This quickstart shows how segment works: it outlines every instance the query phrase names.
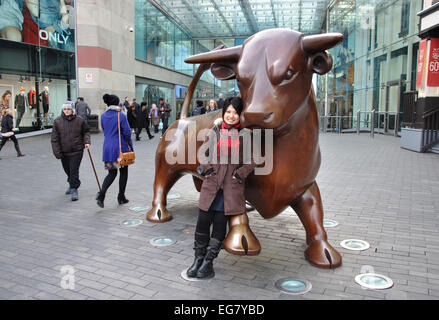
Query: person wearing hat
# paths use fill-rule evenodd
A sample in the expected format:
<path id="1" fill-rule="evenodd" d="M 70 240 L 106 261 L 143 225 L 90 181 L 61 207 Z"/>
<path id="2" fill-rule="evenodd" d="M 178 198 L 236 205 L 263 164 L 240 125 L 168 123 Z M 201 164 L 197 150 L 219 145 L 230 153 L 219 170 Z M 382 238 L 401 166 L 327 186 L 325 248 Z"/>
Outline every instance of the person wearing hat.
<path id="1" fill-rule="evenodd" d="M 252 160 L 249 164 L 244 163 L 242 151 L 243 147 L 238 134 L 242 128 L 239 121 L 242 110 L 242 100 L 238 97 L 230 97 L 225 100 L 222 112 L 222 117 L 215 120 L 213 128 L 209 133 L 203 145 L 208 147 L 206 153 L 207 161 L 200 160 L 201 164 L 199 172 L 205 178 L 202 184 L 198 206 L 199 211 L 195 234 L 194 248 L 195 252 L 195 259 L 191 267 L 187 271 L 187 277 L 207 278 L 214 275 L 213 261 L 218 255 L 226 235 L 227 223 L 230 219 L 229 225 L 231 230 L 238 225 L 242 226 L 246 236 L 254 243 L 260 244 L 248 226 L 248 218 L 245 211 L 245 179 L 256 167 Z M 213 224 L 212 233 L 210 233 L 210 225 Z M 230 230 L 227 238 L 231 235 Z"/>
<path id="2" fill-rule="evenodd" d="M 90 145 L 90 130 L 84 119 L 74 114 L 73 110 L 74 106 L 73 102 L 67 100 L 62 106 L 62 114 L 57 118 L 54 121 L 51 137 L 52 150 L 56 158 L 61 160 L 63 168 L 67 176 L 68 188 L 65 194 L 71 194 L 71 200 L 74 201 L 78 200 L 78 189 L 81 183 L 79 177 L 79 170 L 83 154 L 84 148 L 88 149 Z"/>
<path id="3" fill-rule="evenodd" d="M 104 207 L 104 202 L 107 191 L 116 178 L 118 169 L 120 174 L 119 179 L 119 191 L 117 199 L 119 204 L 125 204 L 130 201 L 125 197 L 125 193 L 128 177 L 128 166 L 120 166 L 117 161 L 120 153 L 119 144 L 119 120 L 120 122 L 120 128 L 121 148 L 123 153 L 128 152 L 128 144 L 132 151 L 134 151 L 131 135 L 131 129 L 126 116 L 119 105 L 119 98 L 115 95 L 105 94 L 103 97 L 103 101 L 108 107 L 107 111 L 102 114 L 101 119 L 101 126 L 104 133 L 103 156 L 103 161 L 108 174 L 104 180 L 101 190 L 96 194 L 97 205 L 102 208 Z"/>

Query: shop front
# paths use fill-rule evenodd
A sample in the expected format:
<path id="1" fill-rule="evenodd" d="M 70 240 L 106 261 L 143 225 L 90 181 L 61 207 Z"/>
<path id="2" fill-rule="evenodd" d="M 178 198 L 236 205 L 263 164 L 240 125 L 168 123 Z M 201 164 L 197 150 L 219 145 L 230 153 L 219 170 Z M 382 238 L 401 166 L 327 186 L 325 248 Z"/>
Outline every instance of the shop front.
<path id="1" fill-rule="evenodd" d="M 2 104 L 14 109 L 14 125 L 17 133 L 41 130 L 52 127 L 53 120 L 61 114 L 61 106 L 68 99 L 76 99 L 75 51 L 74 29 L 70 25 L 74 25 L 73 12 L 73 1 L 46 1 L 28 2 L 0 1 L 0 97 Z"/>

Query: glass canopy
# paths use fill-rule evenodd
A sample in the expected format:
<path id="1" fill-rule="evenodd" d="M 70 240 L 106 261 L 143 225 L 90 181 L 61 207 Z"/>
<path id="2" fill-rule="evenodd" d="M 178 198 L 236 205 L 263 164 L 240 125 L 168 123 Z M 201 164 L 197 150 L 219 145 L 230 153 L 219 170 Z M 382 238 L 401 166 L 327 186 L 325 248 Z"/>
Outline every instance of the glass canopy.
<path id="1" fill-rule="evenodd" d="M 324 23 L 329 0 L 299 0 L 295 1 L 285 0 L 164 0 L 149 1 L 164 11 L 172 18 L 195 39 L 227 37 L 246 37 L 264 29 L 273 28 L 290 28 L 308 34 L 319 33 L 326 28 Z"/>

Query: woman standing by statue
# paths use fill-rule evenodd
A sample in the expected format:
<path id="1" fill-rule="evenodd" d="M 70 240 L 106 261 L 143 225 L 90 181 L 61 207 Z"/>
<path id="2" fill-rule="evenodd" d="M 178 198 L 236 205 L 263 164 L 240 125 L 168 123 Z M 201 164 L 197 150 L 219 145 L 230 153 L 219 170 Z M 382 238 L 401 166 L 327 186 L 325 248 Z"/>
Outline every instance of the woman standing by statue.
<path id="1" fill-rule="evenodd" d="M 225 241 L 234 241 L 235 235 L 240 234 L 240 242 L 242 235 L 246 237 L 249 243 L 254 244 L 255 254 L 260 252 L 260 244 L 248 226 L 248 218 L 245 211 L 245 178 L 256 168 L 255 164 L 243 164 L 242 148 L 239 136 L 240 127 L 239 118 L 243 107 L 241 98 L 226 98 L 222 112 L 222 118 L 216 120 L 205 144 L 209 145 L 208 163 L 201 165 L 201 173 L 205 178 L 201 189 L 199 203 L 199 212 L 194 241 L 195 258 L 194 262 L 187 272 L 188 277 L 206 278 L 214 275 L 213 261 L 218 255 L 226 235 L 227 222 L 229 221 L 229 234 Z M 213 148 L 217 148 L 217 159 L 212 158 Z M 213 224 L 213 230 L 210 234 L 210 225 Z M 240 231 L 234 230 L 239 225 Z M 239 162 L 233 160 L 239 158 Z"/>

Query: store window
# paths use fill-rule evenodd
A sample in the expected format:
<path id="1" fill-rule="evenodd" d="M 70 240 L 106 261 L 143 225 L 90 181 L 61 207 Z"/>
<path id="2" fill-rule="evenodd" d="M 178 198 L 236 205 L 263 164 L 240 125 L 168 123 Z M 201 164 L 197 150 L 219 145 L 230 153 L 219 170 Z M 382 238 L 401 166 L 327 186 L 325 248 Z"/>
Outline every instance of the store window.
<path id="1" fill-rule="evenodd" d="M 135 57 L 137 59 L 161 66 L 193 76 L 193 65 L 184 63 L 184 59 L 192 55 L 192 40 L 190 36 L 173 21 L 148 1 L 136 0 L 135 3 Z"/>
<path id="2" fill-rule="evenodd" d="M 159 99 L 162 98 L 171 106 L 171 112 L 169 122 L 169 126 L 176 118 L 176 108 L 174 92 L 174 86 L 169 84 L 160 83 L 156 81 L 152 80 L 144 79 L 140 78 L 136 78 L 136 98 L 139 104 L 141 102 L 146 102 L 148 109 L 154 104 L 159 105 Z"/>
<path id="3" fill-rule="evenodd" d="M 11 99 L 6 103 L 15 110 L 14 123 L 15 129 L 19 133 L 44 129 L 52 127 L 54 118 L 60 115 L 62 104 L 68 99 L 74 99 L 76 95 L 75 72 L 75 59 L 74 18 L 74 0 L 6 1 L 0 1 L 0 97 L 8 90 L 12 94 Z"/>
<path id="4" fill-rule="evenodd" d="M 357 123 L 357 112 L 360 111 L 361 128 L 370 127 L 373 122 L 376 129 L 384 133 L 388 132 L 393 134 L 396 127 L 397 114 L 403 108 L 400 104 L 402 94 L 409 90 L 413 90 L 416 79 L 416 59 L 419 39 L 416 28 L 410 28 L 409 22 L 419 18 L 415 14 L 421 10 L 422 1 L 410 0 L 394 2 L 387 2 L 376 0 L 338 0 L 330 10 L 330 19 L 329 32 L 341 32 L 345 37 L 342 43 L 329 50 L 333 58 L 333 67 L 329 74 L 324 76 L 329 78 L 328 85 L 328 91 L 329 103 L 327 116 L 332 116 L 329 128 L 336 130 L 354 130 Z M 325 96 L 325 81 L 318 81 L 317 99 L 324 102 Z M 375 117 L 372 123 L 371 110 L 375 110 Z"/>

